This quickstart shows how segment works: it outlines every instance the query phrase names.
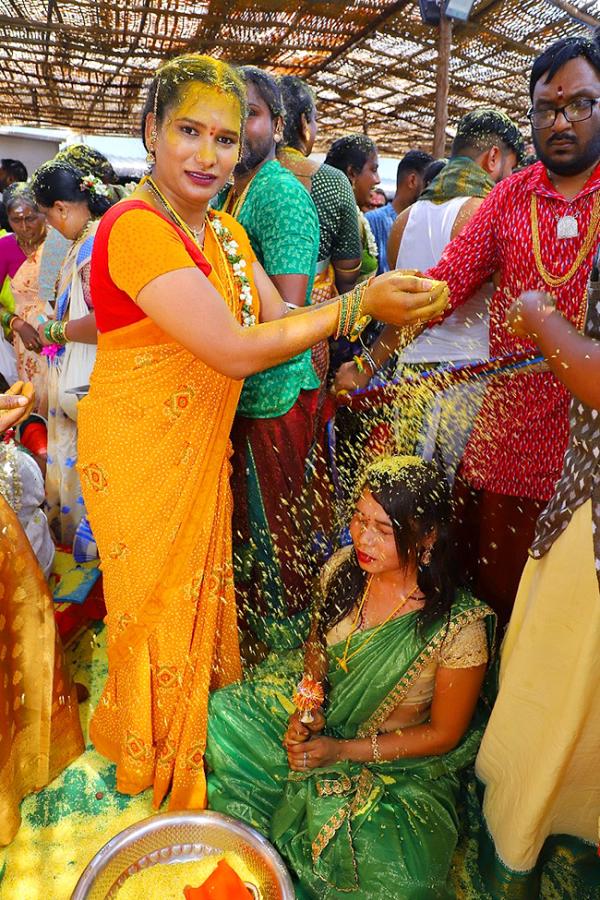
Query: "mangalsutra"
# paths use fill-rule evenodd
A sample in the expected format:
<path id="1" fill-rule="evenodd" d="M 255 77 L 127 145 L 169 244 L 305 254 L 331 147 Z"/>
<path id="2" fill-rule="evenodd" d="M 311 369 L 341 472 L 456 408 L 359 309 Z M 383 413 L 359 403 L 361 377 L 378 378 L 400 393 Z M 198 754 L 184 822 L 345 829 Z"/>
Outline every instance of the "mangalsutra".
<path id="1" fill-rule="evenodd" d="M 350 631 L 346 639 L 343 654 L 339 657 L 335 657 L 340 668 L 347 674 L 349 670 L 348 663 L 355 656 L 368 644 L 373 640 L 382 628 L 397 615 L 410 599 L 413 599 L 418 586 L 416 586 L 411 593 L 403 596 L 400 602 L 385 619 L 377 627 L 372 629 L 372 632 L 349 654 L 349 646 L 352 638 L 361 628 L 360 624 L 364 607 L 370 592 L 373 576 L 371 576 L 368 582 L 360 602 Z"/>
<path id="2" fill-rule="evenodd" d="M 205 230 L 205 223 L 204 221 L 200 229 L 195 229 L 188 225 L 172 206 L 162 193 L 152 178 L 148 175 L 145 182 L 166 211 L 170 218 L 201 248 Z"/>

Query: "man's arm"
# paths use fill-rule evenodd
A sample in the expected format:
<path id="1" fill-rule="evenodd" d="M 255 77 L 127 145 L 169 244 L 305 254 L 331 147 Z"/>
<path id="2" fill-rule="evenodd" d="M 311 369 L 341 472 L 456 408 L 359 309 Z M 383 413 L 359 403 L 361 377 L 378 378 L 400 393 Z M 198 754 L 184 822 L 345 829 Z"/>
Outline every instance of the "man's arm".
<path id="1" fill-rule="evenodd" d="M 395 270 L 399 251 L 412 206 L 406 209 L 397 217 L 392 226 L 387 243 L 387 259 L 390 270 Z"/>
<path id="2" fill-rule="evenodd" d="M 457 233 L 446 247 L 438 264 L 428 271 L 427 276 L 448 282 L 450 291 L 450 303 L 443 317 L 450 315 L 457 307 L 465 303 L 480 286 L 485 283 L 500 266 L 500 258 L 495 226 L 498 214 L 497 194 L 495 189 L 486 199 L 472 198 L 466 201 L 455 222 L 453 230 Z M 371 355 L 378 369 L 385 363 L 400 345 L 401 340 L 406 337 L 406 331 L 387 325 L 371 349 Z M 366 364 L 364 374 L 359 373 L 355 363 L 348 363 L 341 367 L 335 382 L 336 390 L 351 390 L 366 386 L 373 375 L 370 365 Z M 413 341 L 421 329 L 410 336 Z"/>
<path id="3" fill-rule="evenodd" d="M 512 305 L 507 314 L 507 323 L 517 335 L 533 339 L 544 356 L 551 370 L 570 392 L 582 402 L 595 409 L 600 409 L 600 341 L 582 335 L 555 307 L 550 295 L 534 291 L 524 293 Z"/>

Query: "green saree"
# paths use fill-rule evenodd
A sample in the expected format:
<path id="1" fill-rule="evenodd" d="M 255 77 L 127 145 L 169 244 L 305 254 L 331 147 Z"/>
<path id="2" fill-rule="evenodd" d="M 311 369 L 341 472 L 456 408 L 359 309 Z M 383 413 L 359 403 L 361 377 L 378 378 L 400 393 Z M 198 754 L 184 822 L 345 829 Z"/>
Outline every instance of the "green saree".
<path id="1" fill-rule="evenodd" d="M 473 763 L 487 717 L 481 703 L 460 745 L 444 756 L 405 759 L 377 764 L 342 763 L 306 774 L 290 772 L 281 742 L 292 707 L 290 699 L 303 667 L 301 651 L 272 654 L 247 681 L 218 691 L 211 696 L 206 760 L 211 771 L 208 782 L 209 807 L 242 819 L 270 837 L 296 876 L 298 897 L 331 900 L 352 894 L 358 898 L 398 897 L 407 900 L 453 897 L 447 878 L 460 831 L 456 807 L 462 770 Z M 490 609 L 464 592 L 453 606 L 449 626 L 431 625 L 423 635 L 418 628 L 416 612 L 403 615 L 380 628 L 352 661 L 348 675 L 336 665 L 343 645 L 329 647 L 330 668 L 326 734 L 348 740 L 378 731 L 440 644 L 467 624 L 485 619 L 491 645 L 494 618 Z M 364 641 L 365 632 L 350 641 L 350 654 L 356 641 Z"/>

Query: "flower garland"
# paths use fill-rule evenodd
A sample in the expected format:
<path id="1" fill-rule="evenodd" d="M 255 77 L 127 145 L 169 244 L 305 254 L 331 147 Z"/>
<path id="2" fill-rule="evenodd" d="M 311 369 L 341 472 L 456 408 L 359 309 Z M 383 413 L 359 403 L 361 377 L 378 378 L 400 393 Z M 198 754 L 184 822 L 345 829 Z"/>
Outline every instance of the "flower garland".
<path id="1" fill-rule="evenodd" d="M 109 195 L 108 187 L 103 183 L 101 179 L 91 174 L 85 174 L 80 182 L 80 189 L 82 192 L 86 191 L 93 196 L 100 197 L 108 197 Z"/>
<path id="2" fill-rule="evenodd" d="M 209 222 L 222 248 L 227 261 L 231 267 L 234 284 L 239 291 L 239 297 L 241 304 L 241 310 L 242 324 L 246 327 L 251 327 L 257 323 L 256 317 L 253 310 L 253 300 L 251 284 L 246 273 L 247 263 L 240 253 L 238 244 L 233 237 L 231 231 L 225 226 L 215 210 L 210 209 L 207 214 Z"/>
<path id="3" fill-rule="evenodd" d="M 360 208 L 357 207 L 359 220 L 366 238 L 367 248 L 369 255 L 378 260 L 378 246 L 369 223 L 366 217 Z"/>

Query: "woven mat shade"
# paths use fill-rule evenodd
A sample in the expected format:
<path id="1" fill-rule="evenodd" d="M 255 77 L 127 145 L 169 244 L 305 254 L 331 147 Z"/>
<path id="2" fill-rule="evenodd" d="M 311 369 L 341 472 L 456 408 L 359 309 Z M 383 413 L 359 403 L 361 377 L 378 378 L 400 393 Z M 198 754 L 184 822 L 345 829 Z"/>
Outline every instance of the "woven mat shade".
<path id="1" fill-rule="evenodd" d="M 317 91 L 320 127 L 318 145 L 322 149 L 335 137 L 350 131 L 367 131 L 377 142 L 382 153 L 395 154 L 416 146 L 430 149 L 433 129 L 437 29 L 422 24 L 416 0 L 300 0 L 294 4 L 273 0 L 136 0 L 0 0 L 0 123 L 71 127 L 77 131 L 113 134 L 137 134 L 144 90 L 151 74 L 161 61 L 186 51 L 200 51 L 240 63 L 253 63 L 280 74 L 291 73 L 305 77 Z M 527 76 L 532 60 L 542 47 L 561 36 L 585 32 L 586 27 L 549 0 L 476 0 L 469 22 L 455 25 L 450 68 L 449 128 L 469 109 L 483 104 L 499 106 L 523 122 L 528 105 Z M 573 0 L 570 6 L 600 20 L 600 1 Z"/>

